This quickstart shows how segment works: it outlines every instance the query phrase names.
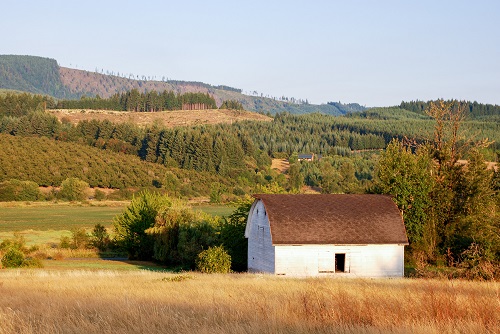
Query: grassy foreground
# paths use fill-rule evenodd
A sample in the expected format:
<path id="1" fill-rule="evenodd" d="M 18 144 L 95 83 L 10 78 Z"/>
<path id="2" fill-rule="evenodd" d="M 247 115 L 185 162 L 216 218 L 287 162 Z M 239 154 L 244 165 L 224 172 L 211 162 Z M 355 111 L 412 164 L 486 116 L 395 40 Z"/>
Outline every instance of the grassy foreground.
<path id="1" fill-rule="evenodd" d="M 296 279 L 244 274 L 217 275 L 160 273 L 148 271 L 99 271 L 79 270 L 61 271 L 39 270 L 2 270 L 0 274 L 0 333 L 301 333 L 496 333 L 500 327 L 500 283 L 460 281 L 396 279 L 392 280 Z"/>

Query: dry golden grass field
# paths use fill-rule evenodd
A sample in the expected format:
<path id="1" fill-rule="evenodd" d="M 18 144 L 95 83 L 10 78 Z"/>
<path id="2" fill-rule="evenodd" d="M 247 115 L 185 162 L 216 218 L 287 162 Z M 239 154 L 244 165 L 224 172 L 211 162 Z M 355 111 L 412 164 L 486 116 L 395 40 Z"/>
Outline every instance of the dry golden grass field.
<path id="1" fill-rule="evenodd" d="M 188 126 L 208 124 L 229 123 L 246 120 L 272 121 L 270 117 L 253 112 L 234 110 L 215 109 L 211 110 L 182 110 L 158 112 L 135 112 L 113 111 L 98 110 L 62 109 L 48 110 L 53 114 L 61 121 L 68 121 L 75 124 L 82 120 L 90 120 L 94 119 L 101 120 L 108 120 L 115 123 L 119 123 L 130 122 L 136 125 L 141 126 L 151 125 L 155 123 L 170 128 L 182 126 Z"/>
<path id="2" fill-rule="evenodd" d="M 367 279 L 298 279 L 246 274 L 211 275 L 192 273 L 175 274 L 147 271 L 13 269 L 0 271 L 0 333 L 218 333 L 458 333 L 498 333 L 500 329 L 500 282 L 482 282 L 412 279 L 373 280 Z"/>

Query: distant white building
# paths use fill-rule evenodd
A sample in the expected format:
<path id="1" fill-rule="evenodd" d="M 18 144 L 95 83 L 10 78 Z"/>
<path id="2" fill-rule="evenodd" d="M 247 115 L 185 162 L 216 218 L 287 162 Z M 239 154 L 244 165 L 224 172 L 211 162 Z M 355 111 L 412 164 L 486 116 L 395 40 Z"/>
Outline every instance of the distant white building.
<path id="1" fill-rule="evenodd" d="M 310 154 L 298 154 L 298 159 L 296 160 L 301 161 L 313 161 L 314 159 L 314 154 L 312 153 L 308 153 Z"/>
<path id="2" fill-rule="evenodd" d="M 248 217 L 245 235 L 248 240 L 248 271 L 271 273 L 278 275 L 307 276 L 379 277 L 402 277 L 404 273 L 404 247 L 408 242 L 405 228 L 400 211 L 389 196 L 365 194 L 361 195 L 342 194 L 326 195 L 274 195 L 256 195 Z"/>

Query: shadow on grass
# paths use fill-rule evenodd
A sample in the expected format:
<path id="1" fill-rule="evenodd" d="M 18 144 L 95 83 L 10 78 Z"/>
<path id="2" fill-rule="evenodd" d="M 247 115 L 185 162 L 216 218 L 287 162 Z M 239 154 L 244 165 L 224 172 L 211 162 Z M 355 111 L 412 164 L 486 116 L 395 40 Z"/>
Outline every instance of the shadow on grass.
<path id="1" fill-rule="evenodd" d="M 144 270 L 156 272 L 175 273 L 183 272 L 187 268 L 180 266 L 167 266 L 157 263 L 153 261 L 129 260 L 126 253 L 120 252 L 99 252 L 98 254 L 100 259 L 105 261 L 109 261 L 121 263 L 132 266 L 139 270 Z"/>

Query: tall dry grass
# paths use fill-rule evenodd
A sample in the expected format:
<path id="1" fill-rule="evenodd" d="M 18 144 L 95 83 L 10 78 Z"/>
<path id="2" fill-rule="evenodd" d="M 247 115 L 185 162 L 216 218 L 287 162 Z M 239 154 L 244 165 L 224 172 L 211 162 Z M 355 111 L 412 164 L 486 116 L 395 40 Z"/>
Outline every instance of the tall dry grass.
<path id="1" fill-rule="evenodd" d="M 493 282 L 431 280 L 295 279 L 248 274 L 206 275 L 192 273 L 181 275 L 147 272 L 12 270 L 0 271 L 0 333 L 311 333 L 497 333 L 500 327 L 500 284 Z"/>

